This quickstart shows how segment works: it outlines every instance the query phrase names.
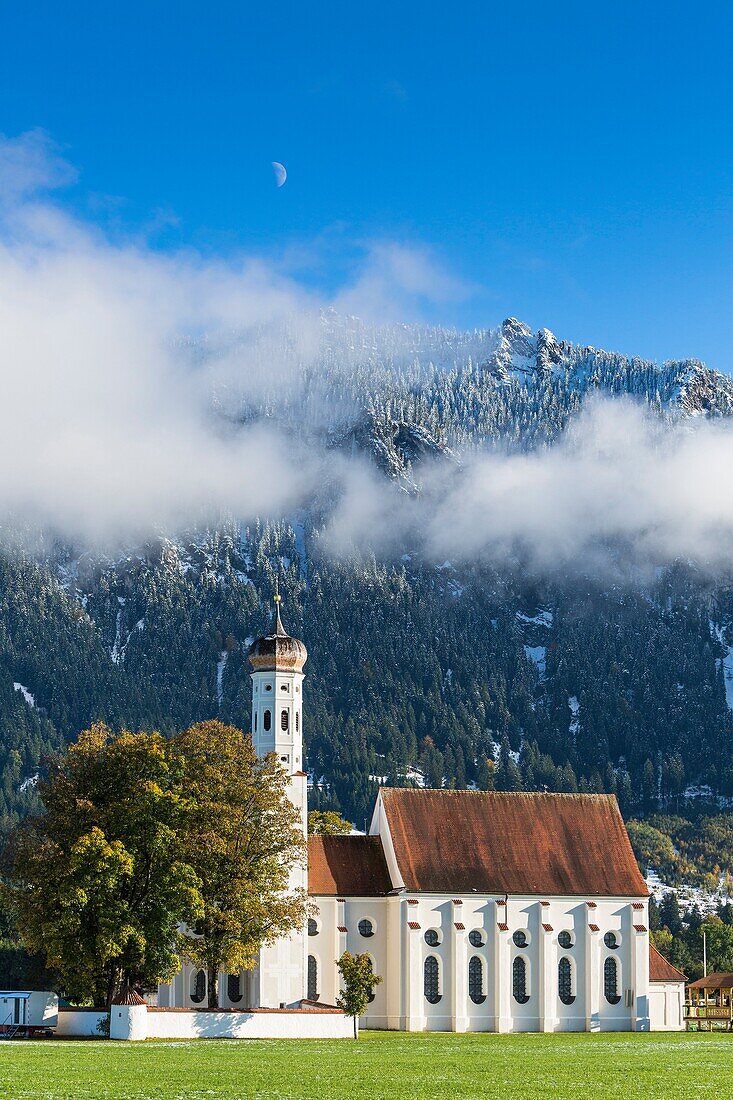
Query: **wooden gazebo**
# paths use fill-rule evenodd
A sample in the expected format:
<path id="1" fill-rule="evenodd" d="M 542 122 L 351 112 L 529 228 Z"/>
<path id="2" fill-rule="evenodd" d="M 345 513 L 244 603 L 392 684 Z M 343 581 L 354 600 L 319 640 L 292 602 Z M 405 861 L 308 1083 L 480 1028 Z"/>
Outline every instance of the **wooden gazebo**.
<path id="1" fill-rule="evenodd" d="M 716 1029 L 733 1030 L 733 973 L 712 973 L 688 985 L 688 999 L 685 1006 L 686 1030 L 711 1030 Z"/>

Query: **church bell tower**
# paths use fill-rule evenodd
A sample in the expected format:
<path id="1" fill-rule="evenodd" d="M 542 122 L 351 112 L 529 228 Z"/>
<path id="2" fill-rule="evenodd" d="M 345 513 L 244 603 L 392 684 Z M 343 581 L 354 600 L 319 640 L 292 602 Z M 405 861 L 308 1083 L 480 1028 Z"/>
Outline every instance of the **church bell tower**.
<path id="1" fill-rule="evenodd" d="M 303 834 L 307 841 L 307 778 L 303 768 L 302 692 L 307 651 L 303 642 L 290 636 L 284 628 L 280 613 L 281 596 L 277 592 L 271 633 L 254 640 L 247 655 L 252 668 L 252 721 L 251 730 L 254 749 L 260 758 L 274 752 L 289 778 L 288 795 L 299 812 Z M 307 995 L 307 966 L 306 929 L 304 928 L 261 950 L 259 964 L 253 975 L 256 988 L 252 989 L 252 1007 L 276 1007 L 296 1004 Z M 291 889 L 307 889 L 307 865 L 293 867 L 290 879 Z"/>

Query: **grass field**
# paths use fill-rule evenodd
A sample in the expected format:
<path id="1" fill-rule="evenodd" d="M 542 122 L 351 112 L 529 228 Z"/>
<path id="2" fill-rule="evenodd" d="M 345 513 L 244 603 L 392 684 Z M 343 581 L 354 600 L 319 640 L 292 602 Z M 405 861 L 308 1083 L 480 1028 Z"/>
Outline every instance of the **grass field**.
<path id="1" fill-rule="evenodd" d="M 4 1100 L 107 1100 L 321 1100 L 472 1100 L 479 1097 L 512 1100 L 639 1098 L 650 1100 L 684 1097 L 733 1097 L 733 1037 L 722 1034 L 624 1034 L 495 1036 L 407 1035 L 396 1033 L 363 1033 L 359 1041 L 244 1041 L 152 1042 L 138 1045 L 99 1041 L 33 1041 L 0 1044 L 0 1097 Z"/>

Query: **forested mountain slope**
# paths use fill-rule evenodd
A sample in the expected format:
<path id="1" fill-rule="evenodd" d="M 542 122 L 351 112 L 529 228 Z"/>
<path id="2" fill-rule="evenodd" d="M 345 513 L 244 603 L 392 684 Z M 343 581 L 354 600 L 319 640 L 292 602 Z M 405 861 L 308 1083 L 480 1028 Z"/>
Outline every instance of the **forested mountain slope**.
<path id="1" fill-rule="evenodd" d="M 733 637 L 733 583 L 680 562 L 640 578 L 597 576 L 578 570 L 544 574 L 516 558 L 499 563 L 431 562 L 410 544 L 388 558 L 370 553 L 338 558 L 328 555 L 321 539 L 325 501 L 309 510 L 244 526 L 230 518 L 208 530 L 166 535 L 113 556 L 50 541 L 34 551 L 7 550 L 0 560 L 0 813 L 6 826 L 33 805 L 33 780 L 43 758 L 97 718 L 119 727 L 174 729 L 214 715 L 248 728 L 250 688 L 246 652 L 250 640 L 267 625 L 276 573 L 283 593 L 285 625 L 309 647 L 304 721 L 313 805 L 334 806 L 362 825 L 379 783 L 615 791 L 626 815 L 724 807 L 733 796 L 733 722 L 726 695 L 726 674 Z M 498 329 L 463 334 L 428 327 L 377 329 L 331 315 L 324 317 L 321 357 L 257 400 L 229 385 L 216 393 L 214 407 L 232 428 L 257 416 L 275 420 L 327 449 L 369 457 L 385 482 L 419 495 L 421 462 L 440 459 L 456 470 L 473 449 L 497 443 L 522 451 L 551 447 L 591 393 L 631 394 L 664 422 L 691 416 L 726 417 L 733 408 L 731 380 L 694 362 L 656 365 L 566 343 L 509 319 Z"/>

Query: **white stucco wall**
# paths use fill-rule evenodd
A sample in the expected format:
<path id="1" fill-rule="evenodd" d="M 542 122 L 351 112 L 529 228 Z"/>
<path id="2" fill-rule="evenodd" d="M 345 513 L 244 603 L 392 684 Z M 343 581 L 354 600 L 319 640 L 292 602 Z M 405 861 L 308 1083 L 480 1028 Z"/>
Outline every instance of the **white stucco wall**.
<path id="1" fill-rule="evenodd" d="M 651 1031 L 677 1031 L 684 1030 L 685 1025 L 684 1018 L 685 982 L 650 982 L 649 990 L 650 1020 Z"/>
<path id="2" fill-rule="evenodd" d="M 60 1008 L 58 1014 L 58 1022 L 56 1030 L 57 1037 L 93 1037 L 100 1038 L 100 1033 L 97 1029 L 98 1021 L 106 1019 L 108 1014 L 105 1010 L 93 1009 L 74 1009 Z"/>
<path id="3" fill-rule="evenodd" d="M 338 994 L 337 959 L 344 950 L 372 955 L 376 973 L 384 978 L 361 1022 L 364 1027 L 382 1029 L 466 1031 L 538 1031 L 645 1030 L 649 1029 L 647 899 L 612 898 L 462 897 L 406 893 L 385 898 L 316 898 L 318 934 L 308 937 L 307 951 L 317 959 L 321 1000 L 333 1004 Z M 429 954 L 439 959 L 439 1003 L 428 1004 L 423 991 L 424 963 Z M 482 960 L 485 1000 L 478 1005 L 469 998 L 468 961 L 474 954 Z M 526 960 L 528 1003 L 518 1004 L 512 993 L 512 961 L 519 954 Z M 561 956 L 571 959 L 573 1004 L 559 1000 L 558 967 Z M 607 957 L 614 958 L 618 971 L 618 1004 L 610 1004 L 604 994 L 604 964 Z M 374 936 L 363 937 L 357 928 L 364 917 L 373 922 Z M 527 947 L 516 947 L 512 936 L 519 929 L 527 934 Z M 562 949 L 557 938 L 563 930 L 571 933 L 572 946 Z M 425 933 L 435 929 L 440 943 L 432 947 L 425 942 Z M 607 931 L 616 934 L 617 948 L 608 948 L 603 940 Z M 469 939 L 471 931 L 479 931 L 484 944 L 474 948 Z"/>

